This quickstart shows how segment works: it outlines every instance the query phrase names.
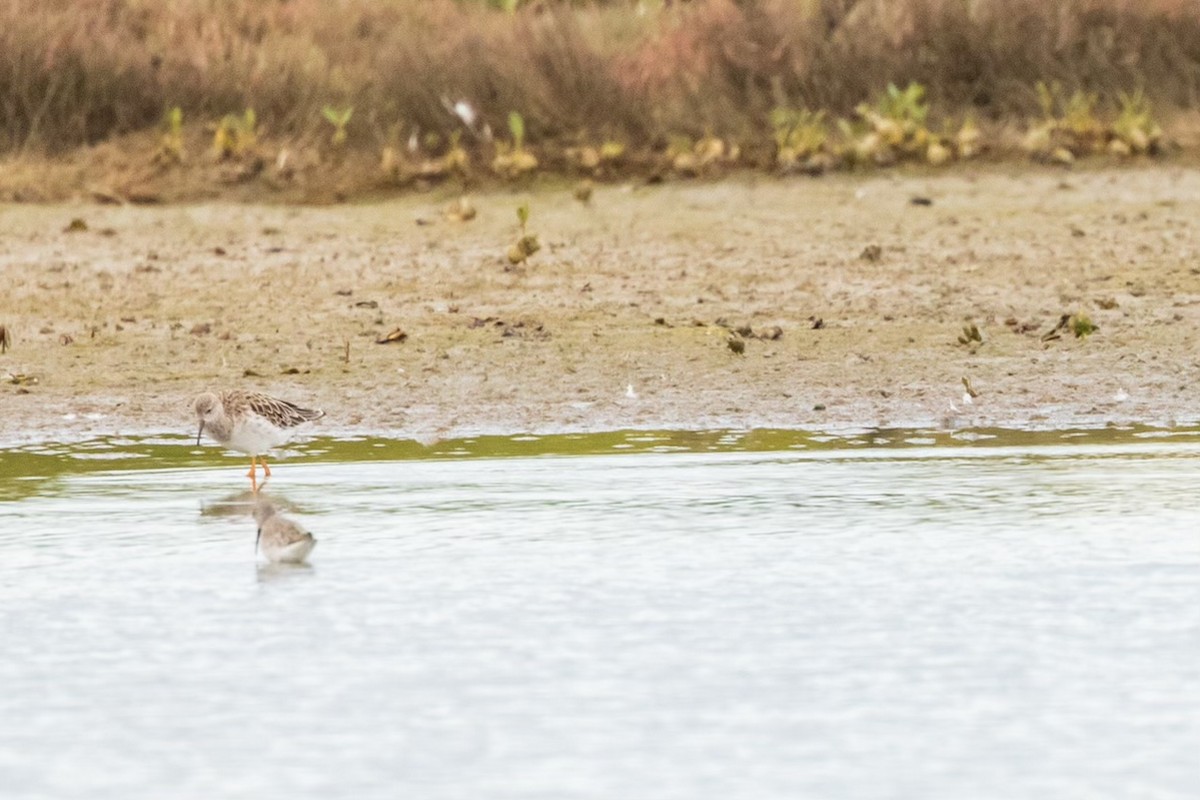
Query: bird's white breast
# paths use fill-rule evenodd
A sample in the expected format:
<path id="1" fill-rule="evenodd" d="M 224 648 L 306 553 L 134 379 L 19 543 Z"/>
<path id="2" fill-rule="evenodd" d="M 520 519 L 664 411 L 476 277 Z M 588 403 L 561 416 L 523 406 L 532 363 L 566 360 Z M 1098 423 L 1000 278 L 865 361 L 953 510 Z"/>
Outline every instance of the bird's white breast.
<path id="1" fill-rule="evenodd" d="M 260 455 L 288 441 L 291 434 L 289 430 L 276 427 L 252 411 L 234 425 L 227 446 L 251 455 Z"/>

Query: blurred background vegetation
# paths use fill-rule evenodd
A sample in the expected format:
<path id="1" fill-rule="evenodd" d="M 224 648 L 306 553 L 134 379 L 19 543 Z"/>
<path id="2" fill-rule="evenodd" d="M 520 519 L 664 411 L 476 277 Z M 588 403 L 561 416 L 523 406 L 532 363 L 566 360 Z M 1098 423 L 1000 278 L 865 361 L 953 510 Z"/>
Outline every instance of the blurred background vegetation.
<path id="1" fill-rule="evenodd" d="M 511 180 L 534 171 L 575 171 L 598 177 L 633 169 L 693 174 L 728 164 L 819 172 L 830 167 L 918 159 L 935 165 L 984 152 L 1022 149 L 1036 157 L 1063 162 L 1095 151 L 1124 156 L 1163 151 L 1161 119 L 1190 114 L 1200 96 L 1200 4 L 1193 0 L 696 0 L 179 0 L 10 0 L 0 11 L 0 152 L 12 158 L 53 156 L 134 135 L 122 148 L 137 151 L 160 172 L 199 162 L 244 162 L 233 180 L 282 179 L 316 169 L 369 172 L 373 181 L 398 184 L 478 173 Z"/>

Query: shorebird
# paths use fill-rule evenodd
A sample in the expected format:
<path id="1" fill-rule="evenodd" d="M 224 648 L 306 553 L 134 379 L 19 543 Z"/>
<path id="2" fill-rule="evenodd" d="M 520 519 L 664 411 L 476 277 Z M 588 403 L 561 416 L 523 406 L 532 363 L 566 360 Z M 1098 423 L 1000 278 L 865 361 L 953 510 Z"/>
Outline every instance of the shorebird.
<path id="1" fill-rule="evenodd" d="M 239 390 L 230 390 L 216 394 L 209 392 L 198 395 L 194 401 L 194 409 L 200 424 L 197 436 L 197 447 L 206 428 L 213 439 L 225 446 L 251 455 L 251 465 L 249 473 L 253 487 L 257 487 L 256 465 L 260 462 L 266 479 L 272 474 L 262 454 L 288 441 L 298 426 L 325 416 L 323 411 L 302 408 L 294 404 L 259 393 Z"/>
<path id="2" fill-rule="evenodd" d="M 256 540 L 256 552 L 261 552 L 271 563 L 302 563 L 316 545 L 316 540 L 312 535 L 297 523 L 280 515 L 269 501 L 260 500 L 253 511 L 253 515 L 258 525 Z"/>

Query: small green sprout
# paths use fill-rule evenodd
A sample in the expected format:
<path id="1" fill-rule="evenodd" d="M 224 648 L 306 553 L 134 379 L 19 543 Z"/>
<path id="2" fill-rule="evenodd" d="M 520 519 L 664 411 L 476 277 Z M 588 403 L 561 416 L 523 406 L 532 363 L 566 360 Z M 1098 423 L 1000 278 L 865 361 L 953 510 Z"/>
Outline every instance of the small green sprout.
<path id="1" fill-rule="evenodd" d="M 512 140 L 511 144 L 497 143 L 497 152 L 492 164 L 493 171 L 508 178 L 518 178 L 536 170 L 539 164 L 538 160 L 533 153 L 525 149 L 524 144 L 526 131 L 525 122 L 521 114 L 516 111 L 509 111 L 508 124 Z"/>
<path id="2" fill-rule="evenodd" d="M 914 81 L 901 91 L 894 83 L 889 83 L 877 106 L 879 114 L 900 123 L 913 123 L 917 125 L 924 125 L 929 111 L 929 105 L 925 101 L 926 88 L 919 83 Z"/>
<path id="3" fill-rule="evenodd" d="M 508 125 L 513 141 L 513 149 L 518 151 L 523 149 L 525 133 L 525 123 L 522 115 L 515 111 L 510 111 L 508 118 Z"/>
<path id="4" fill-rule="evenodd" d="M 507 253 L 508 262 L 514 266 L 522 263 L 541 248 L 537 235 L 526 232 L 530 213 L 528 203 L 523 203 L 515 209 L 520 226 L 521 235 L 517 241 L 510 246 Z"/>
<path id="5" fill-rule="evenodd" d="M 1084 338 L 1098 330 L 1098 326 L 1094 324 L 1089 315 L 1085 311 L 1080 311 L 1070 317 L 1069 325 L 1072 332 L 1076 338 Z"/>
<path id="6" fill-rule="evenodd" d="M 178 105 L 167 110 L 164 115 L 162 124 L 163 132 L 158 150 L 154 157 L 156 161 L 168 163 L 180 163 L 184 160 L 183 119 L 183 112 Z"/>
<path id="7" fill-rule="evenodd" d="M 347 136 L 346 129 L 354 110 L 353 106 L 340 109 L 327 105 L 322 110 L 323 116 L 334 128 L 330 141 L 333 146 L 340 147 L 346 142 Z"/>

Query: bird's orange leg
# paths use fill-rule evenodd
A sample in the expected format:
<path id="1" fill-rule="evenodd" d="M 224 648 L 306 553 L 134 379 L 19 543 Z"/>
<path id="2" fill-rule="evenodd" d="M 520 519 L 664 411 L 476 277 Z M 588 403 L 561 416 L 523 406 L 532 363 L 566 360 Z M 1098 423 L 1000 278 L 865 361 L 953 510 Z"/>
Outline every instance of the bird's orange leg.
<path id="1" fill-rule="evenodd" d="M 251 467 L 247 475 L 251 480 L 252 492 L 256 493 L 258 489 L 256 470 L 256 457 L 252 456 Z"/>
<path id="2" fill-rule="evenodd" d="M 271 472 L 265 460 L 265 456 L 259 456 L 259 461 L 263 469 L 265 478 L 269 478 L 271 476 Z"/>

